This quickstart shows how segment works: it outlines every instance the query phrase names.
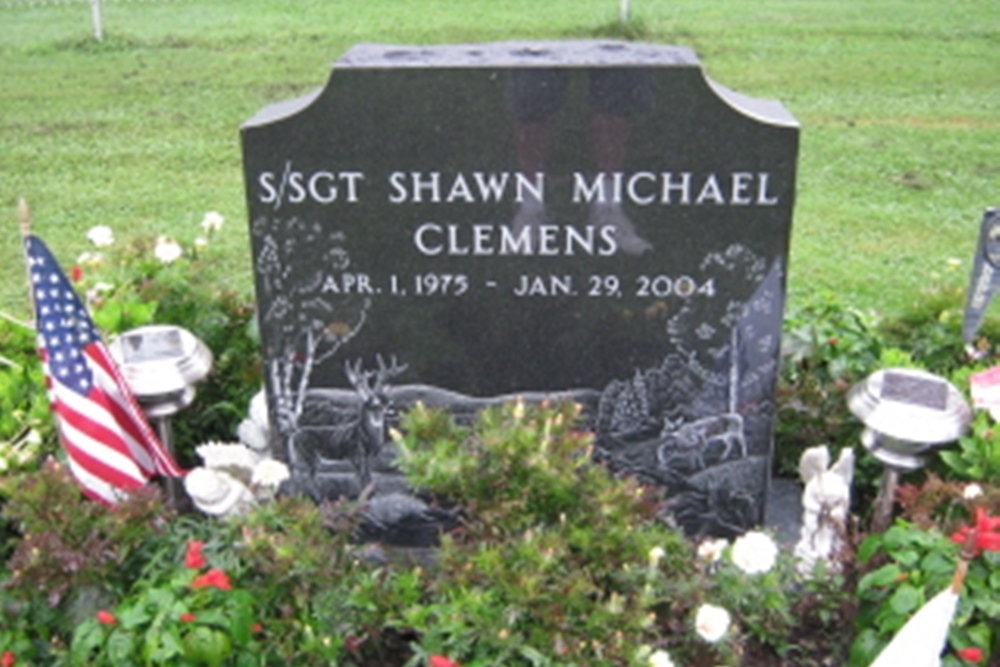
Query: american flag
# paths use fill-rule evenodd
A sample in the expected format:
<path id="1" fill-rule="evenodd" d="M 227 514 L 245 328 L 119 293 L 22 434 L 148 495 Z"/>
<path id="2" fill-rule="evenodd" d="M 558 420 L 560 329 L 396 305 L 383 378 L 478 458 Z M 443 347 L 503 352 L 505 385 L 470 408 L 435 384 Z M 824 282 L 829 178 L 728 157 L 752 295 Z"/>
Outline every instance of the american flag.
<path id="1" fill-rule="evenodd" d="M 87 496 L 110 505 L 120 499 L 121 491 L 141 487 L 154 475 L 181 476 L 183 472 L 149 426 L 75 291 L 46 246 L 36 237 L 29 235 L 24 240 L 35 305 L 40 357 L 44 366 L 47 389 L 61 441 L 66 450 L 71 470 Z"/>

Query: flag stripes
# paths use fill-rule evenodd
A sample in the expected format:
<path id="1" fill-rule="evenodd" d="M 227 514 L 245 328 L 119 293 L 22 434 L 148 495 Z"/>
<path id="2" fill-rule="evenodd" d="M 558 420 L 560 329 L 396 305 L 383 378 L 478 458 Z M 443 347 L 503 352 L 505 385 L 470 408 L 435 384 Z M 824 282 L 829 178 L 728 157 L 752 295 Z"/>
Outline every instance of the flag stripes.
<path id="1" fill-rule="evenodd" d="M 36 324 L 47 389 L 61 441 L 68 455 L 70 469 L 88 496 L 109 504 L 117 502 L 123 490 L 141 488 L 153 475 L 182 476 L 183 472 L 153 432 L 70 283 L 45 245 L 36 237 L 27 235 L 25 243 L 36 309 Z"/>

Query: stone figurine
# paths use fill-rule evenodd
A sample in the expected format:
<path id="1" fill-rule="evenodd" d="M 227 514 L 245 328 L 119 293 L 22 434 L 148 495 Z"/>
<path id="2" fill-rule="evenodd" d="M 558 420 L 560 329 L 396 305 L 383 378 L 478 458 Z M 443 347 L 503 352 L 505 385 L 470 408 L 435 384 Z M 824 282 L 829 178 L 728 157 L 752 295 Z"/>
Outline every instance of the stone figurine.
<path id="1" fill-rule="evenodd" d="M 799 473 L 805 486 L 802 498 L 803 517 L 800 538 L 794 550 L 800 572 L 806 576 L 813 571 L 817 562 L 824 561 L 835 571 L 838 567 L 835 557 L 844 545 L 850 506 L 850 494 L 854 468 L 854 454 L 851 448 L 843 448 L 834 466 L 829 466 L 830 454 L 826 445 L 808 448 L 800 458 Z"/>

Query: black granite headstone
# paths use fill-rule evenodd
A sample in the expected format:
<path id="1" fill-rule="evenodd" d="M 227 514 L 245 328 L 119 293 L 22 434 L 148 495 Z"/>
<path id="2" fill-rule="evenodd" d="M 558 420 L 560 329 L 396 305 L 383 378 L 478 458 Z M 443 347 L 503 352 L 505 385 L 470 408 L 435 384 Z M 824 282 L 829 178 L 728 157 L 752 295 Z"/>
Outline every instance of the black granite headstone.
<path id="1" fill-rule="evenodd" d="M 973 342 L 987 310 L 996 292 L 1000 287 L 1000 209 L 990 209 L 985 211 L 981 225 L 977 249 L 974 258 L 963 322 L 963 340 L 969 343 Z"/>
<path id="2" fill-rule="evenodd" d="M 594 431 L 598 458 L 666 488 L 675 517 L 692 534 L 734 535 L 762 521 L 766 497 L 798 137 L 798 124 L 779 103 L 747 98 L 707 80 L 694 54 L 686 48 L 615 42 L 576 41 L 423 47 L 357 46 L 337 62 L 326 87 L 307 97 L 266 107 L 243 127 L 242 138 L 259 312 L 276 454 L 289 460 L 301 488 L 317 497 L 356 493 L 370 483 L 391 502 L 405 503 L 385 429 L 396 411 L 420 400 L 468 417 L 485 404 L 514 398 L 572 398 L 583 405 L 585 424 Z"/>

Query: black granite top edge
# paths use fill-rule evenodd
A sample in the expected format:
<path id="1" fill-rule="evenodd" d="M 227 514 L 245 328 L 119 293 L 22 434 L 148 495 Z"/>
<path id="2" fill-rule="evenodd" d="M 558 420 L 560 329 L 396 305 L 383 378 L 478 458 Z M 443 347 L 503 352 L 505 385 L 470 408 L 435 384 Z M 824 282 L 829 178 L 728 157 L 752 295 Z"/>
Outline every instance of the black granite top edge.
<path id="1" fill-rule="evenodd" d="M 611 40 L 567 40 L 563 41 L 516 41 L 439 45 L 396 45 L 365 43 L 354 46 L 336 62 L 335 68 L 478 67 L 484 66 L 513 67 L 687 66 L 700 67 L 700 62 L 692 49 L 687 47 Z"/>

